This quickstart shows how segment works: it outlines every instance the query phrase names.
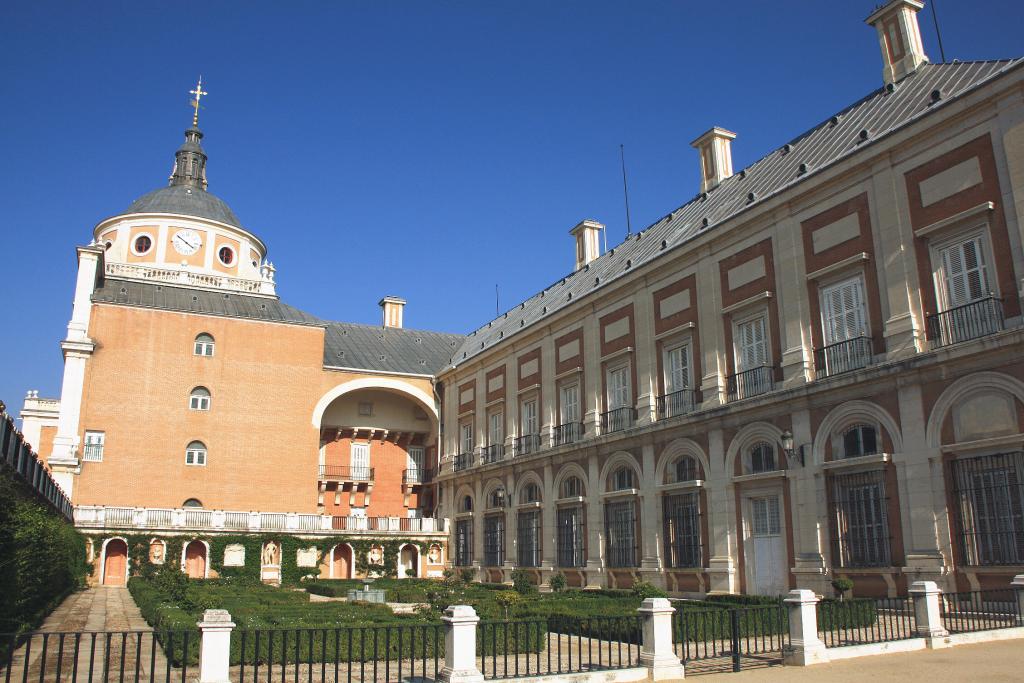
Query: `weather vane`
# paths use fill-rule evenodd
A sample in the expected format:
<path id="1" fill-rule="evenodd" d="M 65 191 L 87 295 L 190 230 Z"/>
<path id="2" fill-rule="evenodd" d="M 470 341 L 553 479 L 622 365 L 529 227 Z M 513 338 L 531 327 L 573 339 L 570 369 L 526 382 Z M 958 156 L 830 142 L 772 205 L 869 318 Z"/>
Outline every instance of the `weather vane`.
<path id="1" fill-rule="evenodd" d="M 198 115 L 201 97 L 207 95 L 208 93 L 202 89 L 202 78 L 201 74 L 195 90 L 193 90 L 188 92 L 196 97 L 190 103 L 194 108 L 193 126 L 197 128 L 198 122 Z"/>

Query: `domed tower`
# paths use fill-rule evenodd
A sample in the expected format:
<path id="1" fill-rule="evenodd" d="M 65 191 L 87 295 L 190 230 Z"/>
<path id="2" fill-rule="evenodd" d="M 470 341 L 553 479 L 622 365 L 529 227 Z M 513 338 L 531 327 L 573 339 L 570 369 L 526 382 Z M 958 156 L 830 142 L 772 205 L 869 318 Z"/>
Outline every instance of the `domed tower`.
<path id="1" fill-rule="evenodd" d="M 101 221 L 94 229 L 94 241 L 103 249 L 105 275 L 116 278 L 167 282 L 182 286 L 243 292 L 249 294 L 275 295 L 274 268 L 266 259 L 266 246 L 259 238 L 244 228 L 235 214 L 224 201 L 207 191 L 206 165 L 208 158 L 201 144 L 203 136 L 194 118 L 193 125 L 185 131 L 185 141 L 177 150 L 168 185 L 149 192 L 132 202 L 124 212 Z"/>

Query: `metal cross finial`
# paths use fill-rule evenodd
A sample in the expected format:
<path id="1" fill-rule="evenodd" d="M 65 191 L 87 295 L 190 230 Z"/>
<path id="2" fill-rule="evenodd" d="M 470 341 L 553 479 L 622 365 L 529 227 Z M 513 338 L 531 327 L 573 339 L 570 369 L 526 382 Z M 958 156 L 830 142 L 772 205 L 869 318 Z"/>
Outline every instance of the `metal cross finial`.
<path id="1" fill-rule="evenodd" d="M 208 93 L 202 90 L 202 78 L 200 77 L 195 90 L 189 91 L 189 93 L 194 95 L 195 99 L 190 103 L 194 108 L 193 126 L 197 126 L 198 122 L 198 113 L 200 106 L 201 97 L 207 95 Z"/>

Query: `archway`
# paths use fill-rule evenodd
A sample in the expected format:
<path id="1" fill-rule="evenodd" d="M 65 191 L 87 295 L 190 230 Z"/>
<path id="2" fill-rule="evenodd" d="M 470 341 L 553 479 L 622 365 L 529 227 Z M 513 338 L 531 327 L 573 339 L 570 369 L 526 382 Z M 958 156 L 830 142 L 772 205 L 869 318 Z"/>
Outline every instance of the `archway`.
<path id="1" fill-rule="evenodd" d="M 185 552 L 185 570 L 189 578 L 201 579 L 206 577 L 207 555 L 206 545 L 200 541 L 192 541 L 187 546 Z"/>
<path id="2" fill-rule="evenodd" d="M 125 541 L 121 539 L 111 539 L 106 544 L 104 550 L 103 579 L 102 583 L 106 586 L 125 586 L 127 575 L 127 561 L 128 549 Z"/>
<path id="3" fill-rule="evenodd" d="M 399 557 L 399 578 L 417 578 L 419 573 L 419 552 L 418 547 L 408 544 L 402 547 Z M 408 572 L 412 570 L 412 575 Z"/>
<path id="4" fill-rule="evenodd" d="M 337 579 L 348 579 L 352 578 L 352 550 L 347 544 L 341 544 L 336 546 L 332 549 L 330 578 Z"/>

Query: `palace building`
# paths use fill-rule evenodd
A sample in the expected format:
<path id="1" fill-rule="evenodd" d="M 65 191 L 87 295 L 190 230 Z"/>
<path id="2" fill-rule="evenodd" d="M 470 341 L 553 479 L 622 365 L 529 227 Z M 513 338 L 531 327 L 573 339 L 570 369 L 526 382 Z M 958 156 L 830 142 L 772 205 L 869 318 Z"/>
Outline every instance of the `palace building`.
<path id="1" fill-rule="evenodd" d="M 404 329 L 401 298 L 384 296 L 381 327 L 322 321 L 280 301 L 266 247 L 206 185 L 202 132 L 193 124 L 176 154 L 171 181 L 95 227 L 90 245 L 78 248 L 78 273 L 60 401 L 26 398 L 23 427 L 75 504 L 75 523 L 93 536 L 97 582 L 124 582 L 127 534 L 147 534 L 161 558 L 173 547 L 184 571 L 206 577 L 228 562 L 210 555 L 210 539 L 224 534 L 290 535 L 310 544 L 290 559 L 323 577 L 346 577 L 387 564 L 403 575 L 439 576 L 445 567 L 469 568 L 480 581 L 506 582 L 522 568 L 542 587 L 558 572 L 579 587 L 627 587 L 648 580 L 676 594 L 737 593 L 779 594 L 797 586 L 825 592 L 838 575 L 854 579 L 854 595 L 902 595 L 912 580 L 935 580 L 946 590 L 1002 587 L 1024 568 L 1024 59 L 932 64 L 922 49 L 916 0 L 892 0 L 869 15 L 884 62 L 880 87 L 737 173 L 730 157 L 737 134 L 715 126 L 692 142 L 703 175 L 697 196 L 602 254 L 599 222 L 584 219 L 570 231 L 575 267 L 536 294 L 465 336 Z M 280 579 L 283 563 L 252 557 L 266 580 Z"/>

